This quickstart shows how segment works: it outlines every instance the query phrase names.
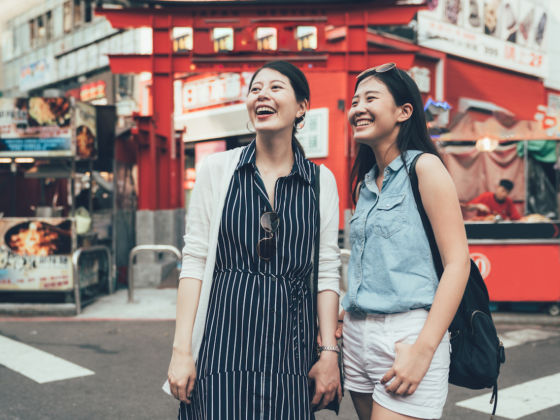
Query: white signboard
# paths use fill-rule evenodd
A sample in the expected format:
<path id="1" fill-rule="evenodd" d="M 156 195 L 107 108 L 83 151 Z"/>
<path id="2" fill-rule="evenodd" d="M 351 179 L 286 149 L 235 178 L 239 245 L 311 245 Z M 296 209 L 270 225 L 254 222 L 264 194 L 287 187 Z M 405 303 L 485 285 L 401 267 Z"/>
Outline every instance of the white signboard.
<path id="1" fill-rule="evenodd" d="M 175 113 L 183 113 L 202 108 L 219 104 L 232 103 L 239 101 L 244 101 L 246 94 L 246 88 L 253 73 L 243 72 L 245 73 L 224 73 L 214 76 L 200 78 L 193 81 L 189 80 L 183 83 L 181 93 L 182 110 L 178 112 L 176 103 Z"/>
<path id="2" fill-rule="evenodd" d="M 440 0 L 437 4 L 432 1 L 433 9 L 419 12 L 418 17 L 418 43 L 423 46 L 443 51 L 455 55 L 520 72 L 541 77 L 545 77 L 547 68 L 546 44 L 547 24 L 550 20 L 543 0 Z"/>
<path id="3" fill-rule="evenodd" d="M 319 108 L 307 111 L 304 126 L 297 132 L 296 136 L 303 147 L 307 158 L 322 158 L 328 156 L 329 124 L 329 108 Z"/>

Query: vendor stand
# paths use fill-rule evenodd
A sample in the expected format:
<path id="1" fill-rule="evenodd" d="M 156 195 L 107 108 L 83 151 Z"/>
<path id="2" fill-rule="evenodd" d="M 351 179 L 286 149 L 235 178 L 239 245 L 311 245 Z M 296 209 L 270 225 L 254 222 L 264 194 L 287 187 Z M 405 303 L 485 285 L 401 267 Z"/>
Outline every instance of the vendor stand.
<path id="1" fill-rule="evenodd" d="M 76 312 L 80 312 L 84 297 L 90 297 L 113 290 L 113 271 L 110 248 L 96 244 L 91 235 L 92 193 L 87 197 L 86 210 L 76 209 L 76 188 L 83 187 L 84 176 L 89 179 L 89 188 L 93 191 L 93 162 L 97 157 L 97 127 L 96 108 L 90 105 L 75 102 L 70 98 L 32 98 L 0 98 L 0 187 L 6 199 L 0 205 L 0 301 L 14 303 L 74 303 Z"/>
<path id="2" fill-rule="evenodd" d="M 536 302 L 552 315 L 560 314 L 560 211 L 558 201 L 558 171 L 548 180 L 538 161 L 532 157 L 531 150 L 542 153 L 543 148 L 549 149 L 549 160 L 556 161 L 559 136 L 550 130 L 545 130 L 538 121 L 515 121 L 508 115 L 486 115 L 468 112 L 457 117 L 449 132 L 434 137 L 444 160 L 456 184 L 460 202 L 466 203 L 485 190 L 493 190 L 501 178 L 516 179 L 512 196 L 523 216 L 520 221 L 506 221 L 492 214 L 474 221 L 467 216 L 465 224 L 471 257 L 476 262 L 487 285 L 491 301 L 499 304 L 517 302 Z"/>

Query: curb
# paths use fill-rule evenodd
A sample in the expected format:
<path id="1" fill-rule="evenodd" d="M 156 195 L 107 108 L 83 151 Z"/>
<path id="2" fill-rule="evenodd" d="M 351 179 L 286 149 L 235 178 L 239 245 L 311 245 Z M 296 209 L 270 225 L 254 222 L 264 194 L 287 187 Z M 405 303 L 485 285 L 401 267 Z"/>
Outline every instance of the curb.
<path id="1" fill-rule="evenodd" d="M 496 312 L 492 313 L 492 318 L 496 324 L 509 325 L 517 324 L 528 325 L 555 326 L 560 327 L 560 316 L 552 316 L 543 314 L 517 313 Z"/>
<path id="2" fill-rule="evenodd" d="M 0 306 L 0 316 L 23 317 L 36 317 L 40 316 L 59 317 L 71 317 L 76 316 L 76 305 L 72 303 L 48 304 L 40 304 L 18 303 L 14 304 L 8 303 L 2 303 Z"/>

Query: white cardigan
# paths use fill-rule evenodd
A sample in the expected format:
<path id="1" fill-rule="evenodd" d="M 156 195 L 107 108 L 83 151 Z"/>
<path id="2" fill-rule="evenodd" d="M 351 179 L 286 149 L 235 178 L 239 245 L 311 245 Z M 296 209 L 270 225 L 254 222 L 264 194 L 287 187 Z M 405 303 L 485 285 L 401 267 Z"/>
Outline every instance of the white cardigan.
<path id="1" fill-rule="evenodd" d="M 210 155 L 200 164 L 195 185 L 191 195 L 186 221 L 185 245 L 182 251 L 182 266 L 180 278 L 194 278 L 202 281 L 201 292 L 193 329 L 192 344 L 193 359 L 197 358 L 204 331 L 207 312 L 214 271 L 219 229 L 226 197 L 230 182 L 241 155 L 242 147 L 224 152 Z M 338 247 L 339 203 L 336 181 L 331 171 L 321 164 L 320 177 L 320 237 L 318 291 L 332 290 L 339 294 L 339 284 L 340 252 Z"/>

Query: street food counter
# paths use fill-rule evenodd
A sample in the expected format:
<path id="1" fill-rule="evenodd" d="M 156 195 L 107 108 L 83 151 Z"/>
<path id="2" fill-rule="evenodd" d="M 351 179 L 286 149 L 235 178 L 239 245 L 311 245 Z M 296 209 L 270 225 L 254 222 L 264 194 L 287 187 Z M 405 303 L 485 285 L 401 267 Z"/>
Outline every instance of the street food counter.
<path id="1" fill-rule="evenodd" d="M 491 302 L 540 302 L 551 315 L 559 315 L 560 291 L 560 220 L 544 223 L 534 223 L 502 221 L 498 223 L 488 222 L 465 222 L 471 257 L 477 264 L 486 283 Z"/>
<path id="2" fill-rule="evenodd" d="M 74 300 L 78 313 L 84 300 L 113 289 L 110 244 L 111 238 L 103 244 L 97 241 L 96 226 L 100 226 L 99 217 L 93 217 L 92 205 L 97 198 L 92 192 L 99 182 L 94 182 L 94 162 L 98 161 L 98 133 L 99 121 L 96 107 L 67 98 L 32 98 L 0 98 L 0 183 L 6 198 L 0 205 L 0 302 L 23 303 L 30 302 L 67 303 Z M 109 209 L 109 226 L 112 215 Z"/>
<path id="3" fill-rule="evenodd" d="M 65 218 L 24 218 L 11 217 L 0 219 L 0 289 L 15 291 L 69 291 L 73 290 L 72 250 L 73 224 L 71 219 Z"/>

